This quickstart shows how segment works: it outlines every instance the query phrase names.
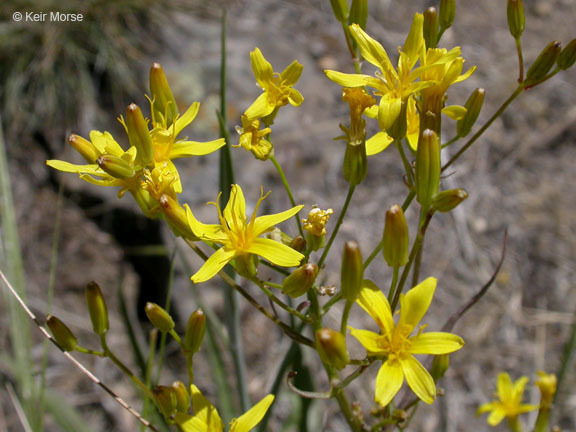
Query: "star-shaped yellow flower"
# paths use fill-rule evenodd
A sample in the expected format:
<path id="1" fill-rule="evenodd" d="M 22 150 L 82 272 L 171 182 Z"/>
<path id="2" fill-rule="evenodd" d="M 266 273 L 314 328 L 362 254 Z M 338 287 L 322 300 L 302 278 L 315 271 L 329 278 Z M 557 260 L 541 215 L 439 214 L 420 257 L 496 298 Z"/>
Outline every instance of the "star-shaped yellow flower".
<path id="1" fill-rule="evenodd" d="M 366 349 L 369 356 L 382 356 L 384 360 L 376 379 L 375 401 L 383 406 L 388 405 L 400 389 L 405 379 L 416 395 L 426 403 L 431 404 L 436 397 L 436 387 L 430 374 L 414 356 L 416 354 L 430 354 L 437 355 L 451 353 L 460 349 L 465 344 L 459 336 L 450 333 L 440 332 L 423 333 L 424 326 L 420 326 L 416 335 L 411 336 L 429 307 L 438 281 L 434 278 L 428 278 L 400 298 L 400 319 L 395 325 L 388 300 L 376 285 L 370 281 L 365 281 L 357 302 L 376 322 L 380 329 L 380 333 L 351 328 L 351 333 Z"/>
<path id="2" fill-rule="evenodd" d="M 487 420 L 488 424 L 492 426 L 498 425 L 505 417 L 511 420 L 515 421 L 518 415 L 537 409 L 538 405 L 522 404 L 522 400 L 524 389 L 530 378 L 524 376 L 513 383 L 508 373 L 501 373 L 498 375 L 497 390 L 497 395 L 498 399 L 479 407 L 477 413 L 479 415 L 490 411 L 490 414 Z"/>
<path id="3" fill-rule="evenodd" d="M 242 123 L 242 127 L 237 126 L 236 130 L 240 135 L 238 145 L 233 145 L 233 147 L 242 147 L 248 151 L 251 151 L 256 158 L 260 160 L 267 160 L 273 150 L 273 146 L 265 137 L 270 134 L 271 129 L 269 128 L 260 129 L 260 119 L 249 119 L 246 115 L 242 115 L 241 119 Z"/>
<path id="4" fill-rule="evenodd" d="M 174 420 L 183 432 L 224 432 L 224 424 L 219 415 L 215 407 L 204 397 L 196 386 L 192 384 L 191 389 L 191 398 L 194 415 L 193 416 L 180 412 L 175 414 Z M 240 417 L 233 419 L 230 423 L 230 427 L 229 432 L 248 432 L 254 428 L 263 418 L 272 403 L 275 395 L 269 394 Z"/>
<path id="5" fill-rule="evenodd" d="M 294 106 L 299 106 L 304 100 L 302 94 L 297 90 L 293 88 L 302 73 L 303 67 L 298 61 L 294 61 L 281 73 L 275 73 L 271 65 L 264 57 L 260 49 L 256 48 L 250 55 L 252 67 L 257 83 L 264 91 L 245 112 L 245 116 L 249 119 L 261 118 L 270 114 L 276 109 L 289 103 Z"/>
<path id="6" fill-rule="evenodd" d="M 217 202 L 209 203 L 216 205 L 220 224 L 211 225 L 200 223 L 188 208 L 188 221 L 191 229 L 201 240 L 222 244 L 221 248 L 216 251 L 190 279 L 196 284 L 208 280 L 218 273 L 225 265 L 235 258 L 251 254 L 258 255 L 279 266 L 288 267 L 298 266 L 304 256 L 300 253 L 286 245 L 270 239 L 259 237 L 263 234 L 271 230 L 275 225 L 288 219 L 300 211 L 304 207 L 300 205 L 280 213 L 256 217 L 256 214 L 261 203 L 267 196 L 262 193 L 257 203 L 253 214 L 249 219 L 246 215 L 246 206 L 243 192 L 239 185 L 232 185 L 230 198 L 223 212 Z"/>

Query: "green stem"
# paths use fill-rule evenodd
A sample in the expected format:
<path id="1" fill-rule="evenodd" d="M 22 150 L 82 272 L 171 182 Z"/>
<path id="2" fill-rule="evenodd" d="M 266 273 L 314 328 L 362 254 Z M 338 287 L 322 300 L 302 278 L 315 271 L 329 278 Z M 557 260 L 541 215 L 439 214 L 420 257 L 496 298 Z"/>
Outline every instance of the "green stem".
<path id="1" fill-rule="evenodd" d="M 335 295 L 323 306 L 322 311 L 322 315 L 325 315 L 333 305 L 342 299 L 342 294 L 343 293 L 339 292 Z"/>
<path id="2" fill-rule="evenodd" d="M 189 386 L 191 386 L 194 382 L 193 362 L 193 356 L 191 353 L 190 355 L 186 355 L 186 367 L 188 376 Z"/>
<path id="3" fill-rule="evenodd" d="M 442 168 L 441 172 L 443 172 L 459 158 L 491 125 L 506 109 L 510 105 L 513 100 L 521 94 L 524 89 L 524 85 L 520 85 L 508 98 L 492 116 L 468 141 L 457 153 L 453 155 L 450 159 Z"/>
<path id="4" fill-rule="evenodd" d="M 318 263 L 318 268 L 321 268 L 336 237 L 345 215 L 356 187 L 356 185 L 350 184 L 347 196 L 346 197 L 345 202 L 339 216 L 333 231 L 328 242 L 320 259 Z"/>
<path id="5" fill-rule="evenodd" d="M 508 426 L 511 432 L 523 432 L 523 428 L 517 416 L 513 417 L 509 417 L 508 420 Z"/>
<path id="6" fill-rule="evenodd" d="M 519 74 L 518 83 L 520 84 L 523 82 L 524 78 L 524 71 L 523 56 L 521 44 L 521 39 L 522 38 L 519 37 L 515 38 L 515 42 L 518 56 L 519 70 Z"/>
<path id="7" fill-rule="evenodd" d="M 78 346 L 74 349 L 77 351 L 81 353 L 92 355 L 95 355 L 101 357 L 106 357 L 106 353 L 101 351 L 91 350 L 93 349 L 88 349 Z"/>
<path id="8" fill-rule="evenodd" d="M 307 323 L 311 323 L 311 319 L 299 312 L 295 309 L 284 303 L 283 301 L 273 294 L 271 290 L 267 287 L 267 283 L 255 277 L 250 280 L 258 285 L 262 290 L 270 299 L 273 302 L 292 315 L 299 318 L 303 322 Z"/>
<path id="9" fill-rule="evenodd" d="M 413 184 L 413 179 L 411 166 L 405 154 L 404 149 L 402 145 L 402 141 L 400 140 L 395 140 L 394 143 L 401 157 L 406 173 L 407 182 L 410 188 Z"/>
<path id="10" fill-rule="evenodd" d="M 294 198 L 290 187 L 284 172 L 281 166 L 272 154 L 269 158 L 274 165 L 281 179 L 286 191 L 292 206 L 295 207 L 296 203 Z M 299 234 L 304 238 L 304 234 L 301 222 L 299 216 L 296 214 L 294 217 L 297 223 L 298 227 Z"/>
<path id="11" fill-rule="evenodd" d="M 342 316 L 340 331 L 344 336 L 346 335 L 347 323 L 351 308 L 354 303 L 350 300 L 346 300 Z"/>
<path id="12" fill-rule="evenodd" d="M 399 273 L 399 268 L 401 268 L 397 266 L 393 268 L 393 275 L 388 296 L 388 302 L 391 303 L 394 297 L 395 289 L 398 281 Z"/>

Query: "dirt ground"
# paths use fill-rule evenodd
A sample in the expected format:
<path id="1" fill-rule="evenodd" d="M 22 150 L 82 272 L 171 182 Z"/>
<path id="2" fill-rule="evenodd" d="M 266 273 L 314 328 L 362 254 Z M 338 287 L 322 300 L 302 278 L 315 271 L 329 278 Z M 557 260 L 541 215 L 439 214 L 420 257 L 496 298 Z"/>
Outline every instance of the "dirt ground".
<path id="1" fill-rule="evenodd" d="M 475 418 L 476 407 L 492 399 L 498 372 L 507 370 L 514 380 L 525 374 L 534 380 L 538 369 L 555 372 L 576 311 L 576 231 L 574 183 L 576 148 L 576 70 L 571 70 L 522 95 L 455 166 L 443 181 L 443 188 L 464 187 L 470 198 L 452 214 L 434 218 L 427 237 L 421 275 L 439 278 L 438 290 L 426 321 L 432 331 L 439 329 L 448 316 L 488 281 L 500 257 L 504 232 L 508 232 L 507 254 L 503 267 L 488 295 L 456 325 L 454 332 L 464 337 L 466 347 L 451 357 L 451 367 L 441 386 L 446 393 L 433 407 L 422 406 L 408 431 L 488 431 L 485 418 Z M 333 17 L 329 2 L 318 0 L 250 0 L 228 2 L 229 127 L 239 124 L 239 116 L 259 93 L 250 69 L 249 52 L 257 46 L 278 71 L 297 58 L 305 67 L 297 87 L 306 98 L 301 108 L 282 108 L 273 130 L 276 157 L 285 170 L 298 203 L 340 210 L 348 187 L 341 175 L 344 144 L 332 139 L 340 134 L 338 123 L 347 121 L 347 107 L 341 100 L 340 88 L 325 77 L 324 68 L 353 72 L 340 27 Z M 112 331 L 112 345 L 127 350 L 113 297 L 119 279 L 132 300 L 139 278 L 122 258 L 124 252 L 110 235 L 102 232 L 76 205 L 63 200 L 54 311 L 86 338 L 91 327 L 84 314 L 82 286 L 95 279 L 108 291 L 118 324 Z M 467 67 L 477 65 L 474 76 L 450 90 L 448 103 L 461 105 L 476 87 L 486 88 L 486 101 L 478 123 L 485 122 L 515 88 L 518 67 L 514 44 L 506 26 L 506 3 L 502 0 L 458 0 L 456 21 L 441 40 L 444 47 L 461 46 Z M 200 115 L 188 132 L 195 141 L 213 139 L 218 132 L 214 111 L 218 105 L 220 10 L 215 3 L 196 14 L 173 16 L 188 32 L 167 28 L 165 39 L 171 50 L 149 61 L 161 61 L 181 105 L 197 100 L 203 104 Z M 31 152 L 25 165 L 13 162 L 10 167 L 32 309 L 46 311 L 46 291 L 58 191 L 44 185 L 47 175 L 41 152 Z M 369 159 L 368 179 L 358 188 L 325 271 L 326 284 L 338 284 L 342 242 L 355 238 L 367 256 L 381 238 L 385 210 L 405 196 L 398 154 L 390 149 Z M 83 377 L 75 374 L 57 351 L 51 350 L 47 381 L 92 421 L 95 430 L 134 430 L 134 419 Z M 252 399 L 258 401 L 272 384 L 276 364 L 289 346 L 287 340 L 241 300 L 242 323 Z M 526 0 L 526 30 L 522 41 L 528 65 L 549 41 L 557 39 L 565 44 L 575 37 L 576 2 L 572 0 Z M 380 41 L 392 57 L 403 42 L 413 15 L 436 2 L 371 0 L 368 32 Z M 241 149 L 232 149 L 237 179 L 244 189 L 249 206 L 255 204 L 260 186 L 273 191 L 261 212 L 280 211 L 290 206 L 272 164 L 258 161 Z M 184 198 L 202 221 L 214 220 L 214 208 L 203 204 L 216 198 L 218 159 L 213 155 L 177 163 L 184 178 Z M 576 431 L 576 380 L 572 363 L 566 376 L 556 422 L 566 431 Z M 311 430 L 347 431 L 334 401 L 314 402 Z M 180 317 L 196 308 L 185 269 L 177 259 L 174 292 Z M 87 358 L 86 362 L 104 382 L 131 401 L 133 390 L 105 361 Z M 373 366 L 352 388 L 351 395 L 369 412 L 377 367 Z M 220 314 L 223 306 L 216 282 L 200 285 L 198 294 Z M 270 429 L 278 432 L 294 405 L 294 398 L 284 393 Z M 381 286 L 389 285 L 390 273 L 380 255 L 366 274 Z M 115 130 L 113 112 L 108 124 L 91 124 L 89 116 L 72 130 L 86 137 L 91 129 Z M 198 385 L 213 394 L 205 356 L 198 365 Z M 7 398 L 2 395 L 4 424 L 12 431 L 20 430 Z M 74 190 L 97 189 L 69 175 L 64 184 Z M 359 309 L 352 312 L 351 325 L 371 325 Z M 103 196 L 111 201 L 97 211 L 105 212 L 118 201 L 109 190 Z M 357 359 L 364 351 L 349 337 L 350 350 Z M 196 269 L 199 263 L 178 243 L 187 261 Z M 166 250 L 174 250 L 175 239 L 165 232 Z M 536 403 L 539 394 L 531 386 L 525 397 Z M 184 371 L 177 362 L 168 375 L 179 377 Z M 0 317 L 2 340 L 5 344 L 6 317 Z M 61 157 L 70 160 L 71 152 L 63 147 Z M 318 386 L 326 385 L 318 367 Z M 443 157 L 447 158 L 457 150 L 449 147 Z M 337 326 L 335 313 L 326 323 Z M 266 303 L 252 286 L 251 293 Z M 130 206 L 127 196 L 120 205 Z M 316 367 L 311 356 L 304 359 Z M 414 208 L 407 217 L 415 219 Z"/>

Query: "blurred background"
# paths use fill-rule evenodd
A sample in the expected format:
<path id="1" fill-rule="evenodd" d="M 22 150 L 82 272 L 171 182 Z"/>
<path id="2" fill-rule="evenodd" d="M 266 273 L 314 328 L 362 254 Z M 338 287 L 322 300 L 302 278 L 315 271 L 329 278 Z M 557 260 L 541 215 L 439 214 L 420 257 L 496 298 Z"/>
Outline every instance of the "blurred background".
<path id="1" fill-rule="evenodd" d="M 354 72 L 339 23 L 334 19 L 328 0 L 158 1 L 5 0 L 0 6 L 0 113 L 8 167 L 2 171 L 2 267 L 16 284 L 26 287 L 28 304 L 41 318 L 50 308 L 88 345 L 97 346 L 84 310 L 84 286 L 93 279 L 100 284 L 111 307 L 110 344 L 137 368 L 123 323 L 126 316 L 138 329 L 144 301 L 162 302 L 173 269 L 174 310 L 181 326 L 201 301 L 223 320 L 224 308 L 219 282 L 212 281 L 191 289 L 189 275 L 201 264 L 162 224 L 143 218 L 130 198 L 116 199 L 116 191 L 87 184 L 72 175 L 60 175 L 44 165 L 47 158 L 81 162 L 65 141 L 70 132 L 86 137 L 92 129 L 111 132 L 123 145 L 127 143 L 117 118 L 132 101 L 147 111 L 148 71 L 153 61 L 162 63 L 181 109 L 199 100 L 201 113 L 185 134 L 197 141 L 216 139 L 219 132 L 215 112 L 219 105 L 220 38 L 222 7 L 227 8 L 228 120 L 233 139 L 242 113 L 258 95 L 248 54 L 257 46 L 279 72 L 296 58 L 305 68 L 297 86 L 306 100 L 300 108 L 283 107 L 273 129 L 276 158 L 283 166 L 298 203 L 340 210 L 348 187 L 341 175 L 344 147 L 332 138 L 340 135 L 339 122 L 347 122 L 348 106 L 341 101 L 341 88 L 324 77 L 323 69 Z M 475 418 L 476 406 L 492 399 L 498 372 L 507 370 L 515 380 L 523 374 L 535 379 L 537 369 L 557 373 L 576 313 L 575 273 L 576 237 L 574 160 L 576 155 L 576 72 L 571 70 L 522 95 L 458 163 L 452 166 L 443 187 L 464 187 L 470 198 L 452 214 L 435 217 L 428 232 L 421 275 L 438 277 L 439 286 L 426 323 L 434 331 L 490 278 L 501 254 L 504 231 L 508 230 L 507 256 L 493 288 L 453 329 L 467 341 L 465 348 L 451 357 L 451 368 L 441 385 L 447 392 L 432 407 L 422 406 L 409 431 L 488 431 L 484 418 Z M 38 329 L 29 330 L 32 359 L 24 373 L 17 363 L 14 329 L 25 326 L 10 314 L 5 296 L 0 306 L 0 430 L 25 431 L 19 411 L 18 385 L 23 375 L 36 382 L 44 368 L 47 393 L 71 409 L 93 430 L 135 430 L 135 420 L 84 376 L 76 371 L 55 348 L 44 349 Z M 458 0 L 456 19 L 441 41 L 443 47 L 461 46 L 467 67 L 479 67 L 471 78 L 449 90 L 449 104 L 462 104 L 476 87 L 486 88 L 486 101 L 478 123 L 485 122 L 516 87 L 517 63 L 515 47 L 506 25 L 506 3 L 502 0 Z M 369 159 L 368 179 L 358 188 L 325 271 L 325 286 L 338 283 L 342 242 L 357 239 L 366 257 L 382 236 L 385 210 L 405 197 L 400 160 L 391 149 Z M 267 393 L 290 342 L 241 299 L 241 322 L 251 399 L 256 402 Z M 522 42 L 527 66 L 552 39 L 566 44 L 575 37 L 576 2 L 571 0 L 525 0 L 526 26 Z M 415 14 L 438 1 L 372 0 L 367 29 L 395 57 Z M 204 205 L 218 194 L 218 154 L 176 161 L 184 183 L 184 197 L 201 221 L 215 220 L 213 208 Z M 257 201 L 260 186 L 273 191 L 261 212 L 284 210 L 290 206 L 272 164 L 259 162 L 242 149 L 231 149 L 237 178 L 251 206 Z M 347 431 L 335 402 L 318 401 L 304 407 L 284 388 L 269 425 L 270 430 L 305 431 L 293 414 L 302 409 L 311 410 L 309 430 Z M 567 431 L 576 430 L 574 362 L 568 363 L 554 422 Z M 96 375 L 139 409 L 133 386 L 106 360 L 80 356 Z M 83 22 L 14 22 L 14 11 L 83 13 Z M 211 360 L 204 349 L 197 366 L 197 384 L 213 402 L 218 392 L 210 372 Z M 373 366 L 354 386 L 351 395 L 369 412 L 377 367 Z M 169 383 L 185 374 L 176 346 L 169 345 L 163 381 Z M 298 362 L 311 373 L 320 391 L 328 387 L 322 370 L 306 349 Z M 44 431 L 65 430 L 62 410 L 47 403 Z M 392 275 L 379 256 L 366 275 L 385 288 Z M 359 309 L 352 312 L 351 326 L 372 325 Z M 363 350 L 349 337 L 353 358 L 363 356 Z M 224 351 L 222 359 L 232 376 L 231 356 Z M 7 229 L 10 213 L 14 218 L 18 234 Z M 337 327 L 337 311 L 327 318 L 326 324 Z M 535 404 L 539 394 L 531 389 L 525 396 Z M 137 329 L 136 339 L 145 346 L 145 334 Z M 253 286 L 250 293 L 267 304 Z M 14 205 L 8 200 L 8 179 Z M 444 136 L 451 137 L 449 121 Z M 407 217 L 418 217 L 412 208 Z M 54 300 L 47 294 L 53 285 Z"/>

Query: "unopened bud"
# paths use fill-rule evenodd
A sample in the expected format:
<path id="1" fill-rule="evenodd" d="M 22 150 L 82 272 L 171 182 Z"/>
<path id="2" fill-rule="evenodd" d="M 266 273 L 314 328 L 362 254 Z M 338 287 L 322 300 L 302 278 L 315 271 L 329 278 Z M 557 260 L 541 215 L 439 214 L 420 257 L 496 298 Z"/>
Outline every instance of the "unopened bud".
<path id="1" fill-rule="evenodd" d="M 294 237 L 290 243 L 289 246 L 295 250 L 302 253 L 306 248 L 306 241 L 302 236 L 298 235 L 298 236 Z"/>
<path id="2" fill-rule="evenodd" d="M 177 408 L 177 398 L 173 388 L 166 386 L 157 386 L 152 389 L 152 393 L 154 402 L 161 412 L 165 418 L 165 419 L 169 420 L 174 413 L 176 412 Z"/>
<path id="3" fill-rule="evenodd" d="M 91 282 L 87 285 L 85 293 L 88 309 L 94 332 L 99 335 L 102 336 L 108 331 L 109 327 L 108 313 L 106 304 L 100 288 L 97 283 Z"/>
<path id="4" fill-rule="evenodd" d="M 132 103 L 126 108 L 126 126 L 129 139 L 130 145 L 135 147 L 137 151 L 136 159 L 144 166 L 147 166 L 151 164 L 154 158 L 154 151 L 148 126 L 140 109 L 136 104 Z"/>
<path id="5" fill-rule="evenodd" d="M 363 262 L 360 248 L 357 242 L 353 241 L 349 241 L 345 243 L 344 247 L 341 270 L 341 291 L 343 298 L 353 303 L 357 298 L 362 287 L 363 275 Z"/>
<path id="6" fill-rule="evenodd" d="M 385 224 L 383 238 L 383 252 L 384 258 L 388 265 L 392 267 L 398 267 L 406 265 L 409 257 L 409 234 L 407 225 L 403 210 L 399 205 L 395 204 L 386 212 Z"/>
<path id="7" fill-rule="evenodd" d="M 547 45 L 529 69 L 526 75 L 525 85 L 528 86 L 536 84 L 543 79 L 554 65 L 561 51 L 561 43 L 557 41 L 553 41 Z"/>
<path id="8" fill-rule="evenodd" d="M 454 20 L 455 16 L 456 0 L 441 0 L 439 10 L 439 17 L 440 27 L 444 30 L 450 28 Z"/>
<path id="9" fill-rule="evenodd" d="M 198 238 L 191 229 L 188 221 L 186 209 L 180 205 L 177 200 L 169 195 L 165 194 L 159 198 L 158 202 L 164 216 L 170 227 L 176 236 L 180 236 L 191 241 L 196 241 Z"/>
<path id="10" fill-rule="evenodd" d="M 352 0 L 348 22 L 348 25 L 357 24 L 363 29 L 367 28 L 366 27 L 368 12 L 368 0 Z"/>
<path id="11" fill-rule="evenodd" d="M 485 94 L 485 90 L 482 88 L 478 88 L 471 94 L 467 101 L 465 105 L 466 113 L 463 118 L 457 121 L 457 133 L 459 137 L 463 137 L 467 136 L 470 132 L 478 117 L 483 105 Z"/>
<path id="12" fill-rule="evenodd" d="M 307 263 L 297 269 L 284 279 L 282 283 L 282 292 L 287 295 L 293 298 L 296 298 L 308 292 L 308 291 L 312 286 L 318 274 L 318 266 L 311 263 Z"/>
<path id="13" fill-rule="evenodd" d="M 434 382 L 438 382 L 445 374 L 449 367 L 450 360 L 448 354 L 444 354 L 442 355 L 438 355 L 434 356 L 434 357 L 431 369 L 431 375 L 434 380 Z"/>
<path id="14" fill-rule="evenodd" d="M 80 136 L 73 134 L 68 138 L 68 141 L 73 148 L 90 164 L 94 164 L 98 158 L 100 154 L 96 148 L 91 142 Z"/>
<path id="15" fill-rule="evenodd" d="M 429 7 L 424 13 L 423 33 L 424 41 L 425 39 L 426 48 L 435 48 L 438 40 L 439 22 L 437 10 L 433 7 Z"/>
<path id="16" fill-rule="evenodd" d="M 525 28 L 525 16 L 523 4 L 523 0 L 508 0 L 507 5 L 507 16 L 509 29 L 512 36 L 516 39 L 520 38 Z"/>
<path id="17" fill-rule="evenodd" d="M 101 169 L 112 176 L 116 178 L 123 179 L 132 178 L 135 174 L 135 170 L 133 165 L 124 159 L 120 157 L 114 155 L 108 154 L 102 154 L 97 158 L 96 162 Z"/>
<path id="18" fill-rule="evenodd" d="M 145 312 L 149 320 L 153 326 L 163 333 L 167 333 L 174 329 L 175 324 L 172 318 L 167 311 L 158 305 L 151 302 L 147 302 L 145 308 Z"/>
<path id="19" fill-rule="evenodd" d="M 367 158 L 365 142 L 363 139 L 361 143 L 347 143 L 345 153 L 343 165 L 343 172 L 345 180 L 352 185 L 358 185 L 365 179 L 367 172 Z"/>
<path id="20" fill-rule="evenodd" d="M 576 39 L 573 39 L 562 51 L 558 57 L 556 61 L 558 67 L 562 70 L 566 70 L 573 66 L 576 61 Z"/>
<path id="21" fill-rule="evenodd" d="M 46 319 L 47 326 L 48 326 L 54 338 L 58 344 L 64 351 L 69 352 L 74 351 L 78 345 L 77 339 L 70 329 L 58 318 L 52 315 L 48 315 Z"/>
<path id="22" fill-rule="evenodd" d="M 343 23 L 348 19 L 349 10 L 348 12 L 348 5 L 347 0 L 330 0 L 330 1 L 334 15 L 338 21 L 339 21 Z"/>
<path id="23" fill-rule="evenodd" d="M 320 357 L 324 363 L 328 364 L 339 370 L 343 369 L 350 361 L 348 352 L 346 348 L 345 336 L 341 333 L 328 328 L 324 328 L 316 331 L 316 347 Z"/>
<path id="24" fill-rule="evenodd" d="M 191 314 L 188 320 L 183 341 L 184 348 L 189 352 L 194 353 L 198 352 L 202 344 L 204 338 L 206 327 L 206 316 L 202 309 L 199 308 Z"/>
<path id="25" fill-rule="evenodd" d="M 186 387 L 183 383 L 179 381 L 175 381 L 171 386 L 171 387 L 176 398 L 176 408 L 178 412 L 182 412 L 187 413 L 190 407 L 191 398 Z"/>
<path id="26" fill-rule="evenodd" d="M 441 169 L 440 150 L 440 145 L 438 137 L 436 133 L 429 129 L 425 129 L 419 141 L 416 155 L 415 178 L 415 185 L 417 201 L 425 208 L 429 206 L 434 196 L 438 193 Z"/>
<path id="27" fill-rule="evenodd" d="M 463 189 L 450 189 L 439 193 L 433 198 L 431 206 L 433 211 L 448 212 L 454 209 L 468 197 L 467 191 Z"/>
<path id="28" fill-rule="evenodd" d="M 153 109 L 156 120 L 168 127 L 172 124 L 178 114 L 177 104 L 169 85 L 162 67 L 159 63 L 154 63 L 150 70 L 150 89 L 153 102 Z"/>
<path id="29" fill-rule="evenodd" d="M 541 407 L 548 408 L 552 405 L 557 388 L 557 378 L 555 374 L 548 374 L 542 371 L 537 371 L 538 379 L 534 382 L 539 389 L 541 394 Z"/>

